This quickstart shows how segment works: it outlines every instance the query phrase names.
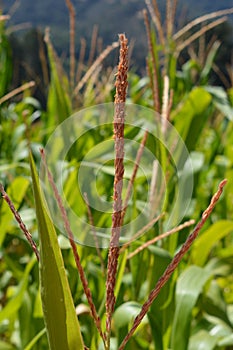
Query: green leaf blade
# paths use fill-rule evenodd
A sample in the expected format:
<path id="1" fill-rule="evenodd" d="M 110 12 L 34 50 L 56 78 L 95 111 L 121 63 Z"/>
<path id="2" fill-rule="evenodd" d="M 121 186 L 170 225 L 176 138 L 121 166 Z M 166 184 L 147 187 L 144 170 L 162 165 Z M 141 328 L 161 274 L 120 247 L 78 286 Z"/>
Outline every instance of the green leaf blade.
<path id="1" fill-rule="evenodd" d="M 33 183 L 34 194 L 36 203 L 36 212 L 38 221 L 40 242 L 40 273 L 41 293 L 44 316 L 50 347 L 51 350 L 64 349 L 78 349 L 83 350 L 84 347 L 79 324 L 76 314 L 67 278 L 60 248 L 58 242 L 56 232 L 53 224 L 47 213 L 44 200 L 41 195 L 36 169 L 31 155 L 30 161 Z"/>
<path id="2" fill-rule="evenodd" d="M 233 228 L 233 222 L 229 220 L 219 220 L 219 221 L 215 223 L 198 237 L 196 241 L 193 246 L 191 257 L 192 264 L 193 263 L 197 265 L 202 266 L 206 263 L 206 262 L 211 250 L 217 243 L 219 241 L 225 237 L 232 232 Z"/>
<path id="3" fill-rule="evenodd" d="M 192 311 L 203 288 L 205 284 L 211 276 L 212 274 L 211 272 L 199 267 L 193 265 L 184 271 L 180 276 L 177 282 L 176 293 L 176 306 L 173 325 L 172 329 L 171 348 L 174 350 L 186 350 L 188 346 L 190 330 L 191 326 L 192 315 Z"/>

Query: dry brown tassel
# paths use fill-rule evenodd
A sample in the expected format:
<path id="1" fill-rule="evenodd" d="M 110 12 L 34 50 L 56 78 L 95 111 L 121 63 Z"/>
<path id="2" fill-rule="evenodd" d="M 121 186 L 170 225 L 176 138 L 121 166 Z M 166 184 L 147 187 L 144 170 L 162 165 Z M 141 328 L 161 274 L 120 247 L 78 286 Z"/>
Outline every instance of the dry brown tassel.
<path id="1" fill-rule="evenodd" d="M 13 203 L 5 191 L 3 186 L 4 185 L 0 184 L 0 191 L 2 194 L 3 199 L 5 200 L 14 216 L 19 225 L 20 228 L 23 232 L 28 241 L 32 248 L 36 256 L 38 261 L 40 260 L 40 256 L 36 244 L 32 238 L 32 237 L 31 233 L 30 233 L 22 220 L 21 216 L 20 215 L 14 206 Z"/>
<path id="2" fill-rule="evenodd" d="M 115 150 L 115 160 L 114 164 L 115 168 L 115 172 L 113 196 L 114 204 L 113 202 L 112 228 L 108 259 L 108 263 L 106 287 L 106 322 L 107 344 L 107 349 L 110 349 L 111 321 L 115 303 L 114 287 L 115 289 L 119 250 L 119 241 L 121 229 L 122 196 L 122 187 L 124 171 L 124 133 L 125 111 L 125 105 L 127 88 L 128 84 L 127 80 L 128 64 L 128 45 L 127 47 L 128 40 L 124 34 L 119 34 L 120 46 L 120 53 L 118 69 L 115 86 L 116 86 L 114 122 L 113 121 L 114 128 Z"/>
<path id="3" fill-rule="evenodd" d="M 163 274 L 158 281 L 155 287 L 151 292 L 146 302 L 142 305 L 142 309 L 135 319 L 132 327 L 122 342 L 118 350 L 124 350 L 125 346 L 134 333 L 144 317 L 147 313 L 154 300 L 155 300 L 159 293 L 162 288 L 169 279 L 176 268 L 198 235 L 201 229 L 210 215 L 213 210 L 223 191 L 223 189 L 227 182 L 225 178 L 219 185 L 217 192 L 214 194 L 208 207 L 203 213 L 201 219 L 194 229 L 192 233 L 190 234 L 178 253 L 174 257 Z"/>

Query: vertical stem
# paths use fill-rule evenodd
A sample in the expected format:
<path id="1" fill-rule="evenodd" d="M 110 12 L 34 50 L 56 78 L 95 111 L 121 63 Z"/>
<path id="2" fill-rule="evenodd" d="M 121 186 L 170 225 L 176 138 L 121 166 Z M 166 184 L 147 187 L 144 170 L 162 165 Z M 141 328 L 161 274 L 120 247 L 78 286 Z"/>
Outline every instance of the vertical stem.
<path id="1" fill-rule="evenodd" d="M 151 34 L 149 21 L 148 14 L 146 10 L 144 10 L 144 20 L 146 28 L 148 43 L 149 50 L 152 62 L 152 80 L 153 98 L 155 110 L 156 112 L 160 113 L 160 105 L 159 86 L 159 82 L 157 69 L 157 65 L 156 58 L 153 46 Z M 149 63 L 148 61 L 148 65 L 149 67 Z"/>
<path id="2" fill-rule="evenodd" d="M 116 86 L 114 122 L 113 121 L 114 128 L 115 150 L 115 160 L 114 164 L 115 168 L 115 173 L 113 195 L 113 201 L 112 228 L 109 251 L 108 258 L 108 263 L 106 287 L 106 322 L 107 344 L 107 349 L 110 350 L 111 322 L 115 304 L 115 297 L 114 292 L 116 281 L 119 251 L 119 241 L 121 229 L 122 196 L 122 190 L 124 170 L 124 133 L 125 111 L 126 92 L 128 84 L 127 80 L 128 64 L 128 47 L 127 45 L 128 41 L 124 34 L 119 34 L 120 46 L 120 53 L 118 69 L 115 86 Z"/>
<path id="3" fill-rule="evenodd" d="M 30 232 L 29 232 L 20 215 L 14 206 L 14 205 L 10 198 L 5 191 L 3 186 L 0 182 L 0 193 L 1 193 L 4 200 L 5 200 L 14 216 L 19 225 L 20 229 L 21 229 L 32 248 L 39 262 L 40 258 L 39 252 Z"/>
<path id="4" fill-rule="evenodd" d="M 177 6 L 178 0 L 173 0 L 173 5 L 171 19 L 171 34 L 173 34 L 174 29 L 174 25 L 176 17 Z"/>
<path id="5" fill-rule="evenodd" d="M 146 130 L 137 153 L 135 162 L 132 175 L 130 179 L 129 184 L 127 188 L 126 195 L 122 210 L 121 215 L 121 226 L 123 225 L 124 219 L 128 205 L 131 193 L 132 188 L 136 177 L 140 162 L 143 152 L 147 139 L 148 135 L 148 131 Z"/>
<path id="6" fill-rule="evenodd" d="M 164 77 L 164 84 L 162 102 L 162 115 L 161 113 L 162 131 L 163 135 L 165 135 L 166 130 L 167 126 L 167 122 L 169 115 L 168 116 L 169 106 L 169 78 L 166 74 Z"/>
<path id="7" fill-rule="evenodd" d="M 75 83 L 75 10 L 71 0 L 66 0 L 66 4 L 68 8 L 69 12 L 70 20 L 70 79 L 71 91 L 73 91 Z"/>
<path id="8" fill-rule="evenodd" d="M 88 67 L 90 67 L 94 61 L 94 58 L 96 49 L 98 34 L 98 27 L 96 24 L 93 29 L 91 41 L 90 51 L 88 61 Z"/>
<path id="9" fill-rule="evenodd" d="M 80 45 L 79 53 L 78 66 L 76 76 L 76 82 L 78 83 L 80 81 L 83 69 L 84 69 L 84 61 L 86 49 L 86 40 L 83 38 L 81 38 L 80 41 L 81 44 Z"/>
<path id="10" fill-rule="evenodd" d="M 169 40 L 170 36 L 171 38 L 172 32 L 172 7 L 171 0 L 167 0 L 166 3 L 166 25 L 167 39 Z"/>
<path id="11" fill-rule="evenodd" d="M 162 46 L 165 46 L 165 39 L 164 35 L 162 22 L 161 19 L 161 15 L 158 6 L 157 0 L 152 0 L 152 5 L 150 0 L 145 0 L 145 2 L 149 11 L 151 17 L 154 24 L 155 24 L 158 34 L 159 39 Z"/>
<path id="12" fill-rule="evenodd" d="M 97 235 L 94 224 L 94 219 L 91 210 L 90 204 L 88 198 L 87 193 L 84 193 L 84 198 L 87 206 L 87 210 L 90 224 L 92 228 L 93 234 L 93 236 L 95 243 L 97 253 L 100 260 L 101 269 L 102 269 L 103 276 L 105 276 L 105 268 L 104 261 L 102 257 L 100 249 Z"/>

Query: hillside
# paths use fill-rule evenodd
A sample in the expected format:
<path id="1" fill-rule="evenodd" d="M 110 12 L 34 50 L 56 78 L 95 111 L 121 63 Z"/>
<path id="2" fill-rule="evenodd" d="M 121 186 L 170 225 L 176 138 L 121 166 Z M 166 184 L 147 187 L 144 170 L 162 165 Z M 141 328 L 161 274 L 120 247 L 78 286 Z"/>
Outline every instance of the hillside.
<path id="1" fill-rule="evenodd" d="M 63 57 L 65 63 L 65 67 L 67 68 L 69 52 L 69 15 L 65 0 L 42 0 L 38 1 L 24 0 L 0 0 L 0 9 L 3 9 L 4 14 L 9 13 L 10 19 L 7 24 L 10 29 L 17 25 L 27 23 L 27 30 L 13 30 L 13 35 L 10 36 L 11 44 L 13 48 L 13 54 L 15 69 L 13 79 L 13 86 L 18 86 L 20 82 L 31 79 L 35 79 L 42 74 L 42 70 L 39 54 L 38 32 L 32 29 L 37 28 L 42 35 L 40 40 L 43 41 L 42 37 L 44 32 L 45 27 L 49 26 L 51 30 L 51 39 L 59 55 Z M 80 44 L 80 38 L 85 38 L 87 47 L 86 52 L 86 60 L 88 54 L 91 42 L 91 38 L 94 26 L 98 25 L 98 37 L 102 39 L 104 47 L 114 41 L 118 40 L 118 33 L 125 32 L 130 41 L 133 42 L 133 52 L 131 58 L 131 67 L 140 74 L 145 74 L 145 61 L 148 50 L 145 27 L 143 19 L 142 11 L 146 6 L 144 0 L 73 0 L 76 12 L 76 57 L 79 58 Z M 232 4 L 232 0 L 204 0 L 200 1 L 192 0 L 179 0 L 178 5 L 175 28 L 179 28 L 188 22 L 189 20 L 206 13 L 222 9 L 230 8 Z M 223 44 L 217 58 L 216 62 L 224 72 L 226 63 L 230 62 L 233 45 L 232 34 L 232 29 L 228 27 L 220 27 L 217 34 Z M 106 64 L 115 65 L 117 62 L 117 55 L 115 51 L 110 58 L 109 56 L 105 61 Z M 159 5 L 162 15 L 165 13 L 166 0 L 158 0 Z M 44 96 L 44 88 L 42 88 L 42 95 Z M 229 20 L 233 20 L 232 15 Z M 31 72 L 35 73 L 32 77 Z M 45 98 L 40 96 L 41 99 Z"/>
<path id="2" fill-rule="evenodd" d="M 73 2 L 76 10 L 77 20 L 77 35 L 80 37 L 90 38 L 94 24 L 97 24 L 99 28 L 99 35 L 103 38 L 106 43 L 111 42 L 116 39 L 118 32 L 126 32 L 129 37 L 136 39 L 142 43 L 144 36 L 144 27 L 142 17 L 140 12 L 145 6 L 144 0 L 77 0 Z M 17 24 L 25 22 L 29 22 L 33 26 L 41 27 L 50 26 L 53 34 L 55 38 L 59 38 L 60 43 L 65 43 L 68 31 L 68 11 L 64 0 L 42 0 L 38 1 L 24 0 L 17 1 L 18 5 L 12 12 L 12 6 L 16 0 L 2 0 L 0 3 L 0 9 L 2 6 L 4 14 L 10 11 L 11 17 L 9 24 Z M 204 0 L 200 1 L 192 0 L 180 0 L 179 3 L 177 20 L 182 24 L 190 19 L 202 14 L 216 10 L 228 8 L 232 6 L 232 0 Z M 166 2 L 162 0 L 157 0 L 163 11 Z"/>

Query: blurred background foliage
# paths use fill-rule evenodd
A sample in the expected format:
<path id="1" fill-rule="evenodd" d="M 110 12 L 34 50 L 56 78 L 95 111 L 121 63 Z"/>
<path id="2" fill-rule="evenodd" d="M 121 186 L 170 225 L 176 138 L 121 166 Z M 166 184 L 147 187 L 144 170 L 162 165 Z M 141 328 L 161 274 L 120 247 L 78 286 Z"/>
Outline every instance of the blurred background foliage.
<path id="1" fill-rule="evenodd" d="M 40 53 L 43 42 L 44 31 L 46 27 L 50 27 L 52 41 L 56 50 L 63 60 L 67 70 L 69 53 L 69 23 L 68 12 L 65 1 L 44 0 L 34 4 L 29 0 L 17 1 L 13 0 L 7 1 L 1 0 L 0 6 L 5 14 L 9 13 L 10 17 L 7 23 L 7 31 L 13 52 L 14 70 L 12 83 L 14 87 L 19 85 L 23 81 L 30 79 L 37 79 L 36 96 L 44 105 L 46 101 L 47 76 L 43 79 L 43 70 Z M 142 11 L 145 6 L 144 1 L 138 0 L 121 1 L 111 0 L 79 0 L 73 3 L 76 11 L 76 54 L 78 58 L 82 45 L 82 39 L 86 42 L 85 61 L 89 61 L 89 55 L 93 34 L 96 30 L 98 38 L 96 56 L 107 45 L 117 40 L 118 33 L 125 32 L 130 39 L 133 51 L 131 58 L 131 65 L 138 74 L 145 75 L 145 59 L 147 48 L 145 37 L 146 33 L 143 18 Z M 222 9 L 229 8 L 233 5 L 230 0 L 218 1 L 205 0 L 197 3 L 193 0 L 186 1 L 179 0 L 174 26 L 177 30 L 194 18 L 203 14 Z M 226 75 L 226 64 L 231 64 L 231 54 L 233 46 L 232 31 L 232 15 L 228 22 L 212 30 L 211 35 L 215 34 L 223 44 L 214 61 L 221 71 Z M 107 66 L 117 65 L 117 55 L 113 53 L 103 62 Z M 211 74 L 212 84 L 221 85 L 225 83 L 212 70 Z M 165 20 L 166 1 L 158 1 L 161 14 Z M 188 59 L 185 49 L 180 58 L 180 66 Z M 207 34 L 207 43 L 209 40 L 210 34 Z"/>
<path id="2" fill-rule="evenodd" d="M 184 140 L 193 162 L 194 186 L 191 205 L 183 220 L 199 219 L 218 183 L 225 177 L 229 181 L 224 194 L 210 219 L 191 250 L 153 304 L 150 311 L 126 349 L 187 350 L 199 349 L 228 350 L 233 348 L 233 185 L 233 133 L 232 42 L 232 30 L 229 24 L 223 24 L 208 32 L 176 55 L 176 42 L 165 32 L 166 46 L 161 46 L 155 28 L 150 21 L 149 31 L 152 43 L 149 53 L 142 13 L 140 26 L 133 26 L 128 19 L 146 5 L 141 1 L 80 1 L 77 10 L 78 33 L 85 33 L 86 47 L 84 57 L 80 58 L 79 37 L 75 57 L 75 80 L 70 73 L 68 31 L 62 33 L 55 26 L 62 22 L 68 28 L 68 10 L 62 1 L 56 3 L 55 8 L 50 1 L 34 3 L 33 11 L 43 22 L 31 21 L 37 25 L 50 25 L 52 12 L 57 22 L 51 25 L 51 37 L 47 31 L 45 41 L 42 29 L 32 29 L 17 36 L 11 21 L 6 26 L 3 18 L 0 25 L 0 179 L 34 238 L 38 243 L 38 233 L 28 157 L 29 144 L 38 167 L 40 161 L 39 148 L 44 146 L 55 127 L 76 111 L 95 104 L 114 101 L 114 76 L 118 53 L 116 47 L 110 43 L 117 39 L 117 32 L 124 31 L 124 24 L 130 24 L 132 36 L 137 38 L 131 58 L 129 81 L 128 101 L 156 110 L 156 101 L 162 106 L 165 87 L 164 75 L 168 76 L 170 87 L 166 96 L 171 99 L 170 120 Z M 18 228 L 4 201 L 0 200 L 0 348 L 6 350 L 48 350 L 39 288 L 38 265 L 25 238 Z M 167 216 L 135 242 L 120 256 L 117 283 L 117 303 L 113 322 L 112 349 L 116 349 L 128 330 L 133 318 L 147 298 L 149 292 L 190 232 L 190 228 L 152 245 L 129 259 L 129 254 L 148 240 L 163 232 L 166 226 Z M 65 237 L 58 232 L 58 237 L 76 310 L 85 344 L 92 349 L 102 349 L 77 273 L 72 253 Z M 94 248 L 79 245 L 79 251 L 97 309 L 104 321 L 105 280 L 101 262 Z M 88 216 L 80 194 L 73 189 L 77 179 L 77 170 L 84 155 L 101 141 L 97 131 L 94 135 L 87 133 L 79 145 L 81 151 L 77 157 L 75 146 L 68 155 L 68 169 L 65 187 L 69 201 L 82 210 L 82 215 Z M 172 210 L 177 183 L 173 167 L 162 150 L 160 156 L 168 182 L 167 195 L 163 210 L 168 213 Z M 105 19 L 99 27 L 99 33 L 103 40 L 96 39 L 91 46 L 92 22 L 99 16 L 104 17 L 104 13 L 114 13 L 117 22 L 120 26 L 113 36 L 111 27 L 103 29 L 105 22 L 110 26 L 112 22 Z M 137 215 L 145 201 L 145 183 L 141 178 L 137 178 L 134 185 L 136 194 L 130 203 L 128 221 L 132 215 Z M 108 163 L 108 169 L 101 174 L 98 183 L 100 193 L 111 199 L 113 179 L 113 165 Z M 31 1 L 24 1 L 12 17 L 20 24 L 23 17 L 16 17 L 17 13 L 32 15 Z M 111 225 L 108 215 L 93 209 L 93 219 L 97 225 Z M 192 16 L 210 8 L 210 1 L 202 1 L 192 7 Z M 125 130 L 128 137 L 140 143 L 143 136 L 139 128 Z M 106 128 L 101 135 L 106 140 L 112 139 L 112 128 Z M 183 5 L 181 0 L 177 20 L 185 24 L 187 17 L 181 16 Z M 156 141 L 152 136 L 146 146 L 153 150 Z M 105 264 L 107 260 L 107 252 L 104 248 L 100 253 Z M 155 71 L 157 75 L 157 97 L 154 97 Z M 211 1 L 211 10 L 216 10 L 220 3 Z M 231 6 L 231 1 L 222 1 L 221 8 Z M 104 162 L 104 152 L 97 156 Z M 20 85 L 32 80 L 31 86 Z M 161 17 L 164 18 L 165 9 L 161 9 Z M 140 121 L 141 125 L 148 123 L 146 119 Z M 94 54 L 90 53 L 93 44 L 95 48 Z M 100 54 L 107 50 L 104 59 Z M 195 33 L 193 28 L 187 37 Z M 5 12 L 7 6 L 1 2 Z M 13 91 L 20 86 L 20 91 Z M 153 54 L 157 60 L 155 65 Z"/>

